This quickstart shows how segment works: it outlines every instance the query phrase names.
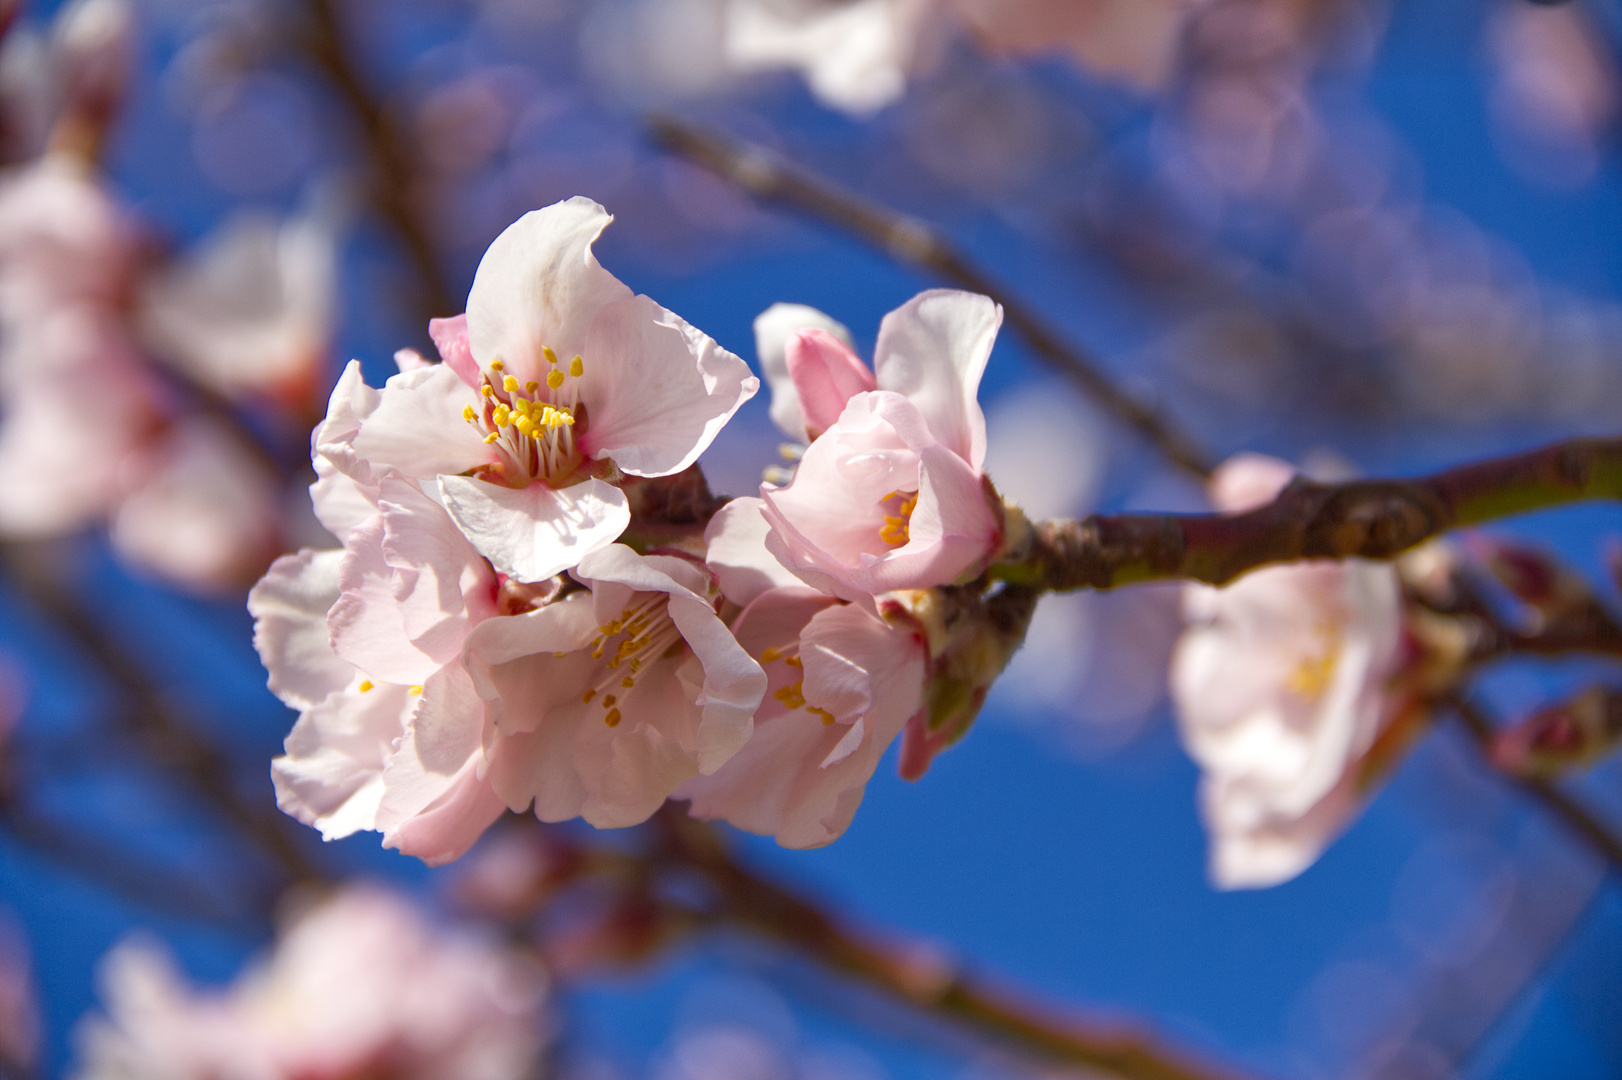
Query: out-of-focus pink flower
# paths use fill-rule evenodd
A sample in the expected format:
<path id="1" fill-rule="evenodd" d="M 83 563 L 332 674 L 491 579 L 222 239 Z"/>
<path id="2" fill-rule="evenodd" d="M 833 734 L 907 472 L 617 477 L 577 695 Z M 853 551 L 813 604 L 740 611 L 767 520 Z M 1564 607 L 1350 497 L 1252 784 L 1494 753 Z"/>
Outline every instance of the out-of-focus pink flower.
<path id="1" fill-rule="evenodd" d="M 586 589 L 529 612 L 481 623 L 468 638 L 467 653 L 473 688 L 486 704 L 500 736 L 491 752 L 491 781 L 511 809 L 530 807 L 543 822 L 580 817 L 598 827 L 621 827 L 645 821 L 684 780 L 714 773 L 750 739 L 752 718 L 764 695 L 768 678 L 718 617 L 714 582 L 701 564 L 677 556 L 642 556 L 622 545 L 612 545 L 586 556 L 572 574 Z"/>
<path id="2" fill-rule="evenodd" d="M 837 0 L 730 0 L 724 27 L 727 62 L 740 71 L 792 69 L 802 72 L 814 94 L 825 103 L 853 115 L 869 115 L 903 96 L 909 78 L 933 68 L 955 26 L 965 28 L 993 54 L 1021 56 L 1066 53 L 1096 75 L 1146 88 L 1163 86 L 1172 73 L 1185 20 L 1200 0 Z"/>
<path id="3" fill-rule="evenodd" d="M 196 415 L 177 424 L 148 453 L 140 482 L 118 505 L 111 524 L 112 545 L 127 562 L 169 580 L 207 592 L 224 592 L 251 584 L 276 554 L 281 492 L 269 466 L 251 454 L 236 435 L 218 421 Z"/>
<path id="4" fill-rule="evenodd" d="M 1394 567 L 1353 558 L 1256 570 L 1223 589 L 1188 585 L 1184 608 L 1191 622 L 1173 657 L 1170 680 L 1184 746 L 1202 768 L 1201 805 L 1211 839 L 1210 876 L 1222 888 L 1260 888 L 1289 880 L 1307 868 L 1357 814 L 1377 742 L 1403 715 L 1407 701 L 1395 682 L 1403 659 L 1403 604 Z M 1212 501 L 1222 510 L 1240 511 L 1269 501 L 1294 473 L 1283 461 L 1243 454 L 1222 466 L 1212 480 Z"/>
<path id="5" fill-rule="evenodd" d="M 271 689 L 301 714 L 272 770 L 281 809 L 334 839 L 364 828 L 383 832 L 385 845 L 438 864 L 460 856 L 504 810 L 486 778 L 485 744 L 490 733 L 477 699 L 470 699 L 460 654 L 473 626 L 497 614 L 496 577 L 439 506 L 412 481 L 393 476 L 381 482 L 377 512 L 350 532 L 343 552 L 304 552 L 278 560 L 248 598 L 256 623 L 255 644 L 269 672 Z"/>
<path id="6" fill-rule="evenodd" d="M 852 601 L 886 591 L 943 585 L 983 563 L 1000 541 L 1002 524 L 980 473 L 985 453 L 985 423 L 975 395 L 1001 320 L 1001 309 L 984 296 L 938 289 L 921 294 L 882 320 L 872 374 L 834 334 L 815 328 L 794 332 L 786 338 L 786 368 L 796 392 L 800 426 L 815 437 L 787 488 L 762 487 L 763 511 L 770 526 L 769 549 L 810 585 Z"/>
<path id="7" fill-rule="evenodd" d="M 766 670 L 769 691 L 754 719 L 755 731 L 747 744 L 715 773 L 690 780 L 675 796 L 691 800 L 691 814 L 702 819 L 721 818 L 742 829 L 774 837 L 785 847 L 816 847 L 835 841 L 850 824 L 881 756 L 922 707 L 927 651 L 916 627 L 889 625 L 864 609 L 799 585 L 770 585 L 773 561 L 762 545 L 759 500 L 735 499 L 710 525 L 711 557 L 731 601 L 745 606 L 731 627 L 739 642 Z"/>
<path id="8" fill-rule="evenodd" d="M 138 233 L 131 216 L 94 180 L 86 164 L 64 155 L 50 155 L 11 173 L 0 184 L 0 318 L 10 327 L 63 307 L 85 305 L 103 310 L 115 310 L 127 301 L 133 281 Z M 51 366 L 51 357 L 34 357 L 28 361 L 39 368 Z"/>
<path id="9" fill-rule="evenodd" d="M 378 392 L 365 387 L 353 366 L 335 392 L 327 421 L 316 435 L 316 451 L 368 493 L 390 471 L 439 485 L 445 505 L 475 547 L 503 573 L 524 581 L 541 581 L 576 565 L 586 554 L 614 542 L 629 522 L 629 505 L 614 481 L 622 474 L 646 477 L 668 476 L 689 467 L 758 384 L 743 361 L 646 296 L 637 296 L 599 265 L 590 247 L 611 218 L 599 204 L 579 197 L 527 214 L 500 235 L 485 254 L 469 295 L 466 320 L 443 320 L 433 330 L 446 363 L 402 372 Z"/>
<path id="10" fill-rule="evenodd" d="M 189 988 L 157 945 L 127 942 L 106 957 L 100 973 L 106 1013 L 81 1023 L 78 1080 L 302 1080 L 363 1076 L 380 1080 L 507 1080 L 531 1074 L 544 1042 L 545 977 L 531 960 L 482 939 L 436 930 L 408 901 L 373 886 L 349 887 L 299 918 L 283 933 L 273 954 L 251 967 L 229 989 L 209 992 Z"/>
<path id="11" fill-rule="evenodd" d="M 179 261 L 144 283 L 140 312 L 141 328 L 156 350 L 198 381 L 228 395 L 259 394 L 301 405 L 323 377 L 333 326 L 337 268 L 336 227 L 333 214 L 320 207 L 302 217 L 283 222 L 260 215 L 244 214 L 232 218 Z"/>

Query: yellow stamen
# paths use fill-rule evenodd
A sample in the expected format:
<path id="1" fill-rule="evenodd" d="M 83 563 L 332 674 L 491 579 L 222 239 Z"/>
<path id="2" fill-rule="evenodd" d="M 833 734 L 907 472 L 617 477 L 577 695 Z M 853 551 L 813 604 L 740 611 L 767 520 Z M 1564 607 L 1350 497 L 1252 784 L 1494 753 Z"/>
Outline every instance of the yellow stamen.
<path id="1" fill-rule="evenodd" d="M 608 727 L 613 728 L 617 726 L 621 719 L 621 714 L 617 707 L 609 710 L 605 717 L 605 723 Z"/>
<path id="2" fill-rule="evenodd" d="M 507 405 L 498 405 L 493 412 L 492 420 L 499 427 L 504 427 L 508 425 L 511 418 L 511 413 Z"/>
<path id="3" fill-rule="evenodd" d="M 540 384 L 538 381 L 530 381 L 525 384 L 525 391 L 532 394 L 536 392 L 539 388 Z"/>
<path id="4" fill-rule="evenodd" d="M 410 686 L 408 693 L 413 696 L 417 696 L 423 694 L 423 686 L 420 685 Z"/>
<path id="5" fill-rule="evenodd" d="M 577 378 L 582 376 L 583 372 L 583 358 L 577 355 L 572 359 L 569 371 L 570 375 Z"/>
<path id="6" fill-rule="evenodd" d="M 836 722 L 835 716 L 831 713 L 825 710 L 815 707 L 808 707 L 807 711 L 820 717 L 824 726 L 830 726 Z"/>
<path id="7" fill-rule="evenodd" d="M 499 432 L 491 432 L 484 438 L 483 442 L 487 445 L 495 443 L 499 437 Z"/>
<path id="8" fill-rule="evenodd" d="M 555 369 L 550 371 L 546 379 L 546 382 L 549 388 L 554 390 L 561 386 L 565 379 L 564 373 L 560 370 Z"/>
<path id="9" fill-rule="evenodd" d="M 517 381 L 513 376 L 509 375 L 503 379 L 503 389 L 509 393 L 516 392 L 520 386 Z"/>
<path id="10" fill-rule="evenodd" d="M 558 359 L 554 351 L 549 347 L 543 347 L 543 355 L 548 364 L 555 365 L 558 363 Z"/>
<path id="11" fill-rule="evenodd" d="M 474 422 L 477 418 L 477 414 L 471 405 L 465 405 L 463 412 L 464 419 L 470 422 Z"/>
<path id="12" fill-rule="evenodd" d="M 803 660 L 799 655 L 786 657 L 784 662 L 789 666 L 799 669 L 803 669 Z"/>
<path id="13" fill-rule="evenodd" d="M 621 687 L 628 689 L 633 688 L 635 684 L 632 676 L 628 675 L 622 678 L 621 683 Z"/>
<path id="14" fill-rule="evenodd" d="M 494 394 L 494 389 L 487 383 L 480 387 L 481 394 L 486 397 L 492 397 Z"/>
<path id="15" fill-rule="evenodd" d="M 588 688 L 582 695 L 582 703 L 590 703 L 596 695 L 596 691 L 595 688 Z"/>
<path id="16" fill-rule="evenodd" d="M 493 371 L 499 372 L 503 370 L 504 366 L 504 362 L 499 358 L 491 361 L 491 367 Z"/>
<path id="17" fill-rule="evenodd" d="M 364 693 L 374 689 L 374 684 L 369 680 L 364 680 L 359 686 L 360 692 Z"/>
<path id="18" fill-rule="evenodd" d="M 772 662 L 782 657 L 786 650 L 781 647 L 770 647 L 761 654 L 761 661 L 767 663 Z"/>
<path id="19" fill-rule="evenodd" d="M 602 700 L 602 704 L 605 709 L 612 708 L 616 702 L 616 696 L 612 694 L 606 694 Z"/>

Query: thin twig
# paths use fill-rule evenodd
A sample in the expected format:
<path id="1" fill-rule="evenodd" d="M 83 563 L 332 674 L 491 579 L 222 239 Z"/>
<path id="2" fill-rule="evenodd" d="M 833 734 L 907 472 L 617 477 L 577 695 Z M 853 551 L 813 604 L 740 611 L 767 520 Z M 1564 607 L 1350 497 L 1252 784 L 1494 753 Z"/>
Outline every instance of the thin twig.
<path id="1" fill-rule="evenodd" d="M 429 317 L 448 316 L 460 310 L 445 282 L 433 241 L 419 221 L 413 201 L 421 190 L 414 180 L 416 171 L 406 138 L 390 111 L 371 93 L 352 58 L 339 14 L 332 0 L 304 0 L 310 23 L 304 46 L 310 57 L 333 84 L 363 134 L 373 174 L 369 179 L 371 200 L 377 212 L 401 240 L 418 279 L 424 313 Z"/>
<path id="2" fill-rule="evenodd" d="M 1002 579 L 1055 591 L 1110 588 L 1141 581 L 1181 578 L 1221 585 L 1262 565 L 1312 558 L 1390 558 L 1447 530 L 1540 509 L 1586 500 L 1622 498 L 1622 438 L 1574 440 L 1408 480 L 1368 480 L 1328 485 L 1297 478 L 1271 504 L 1243 514 L 1093 516 L 1083 521 L 1044 521 L 991 573 Z"/>
<path id="3" fill-rule="evenodd" d="M 1162 417 L 1115 385 L 1097 360 L 1065 340 L 1035 312 L 924 222 L 891 210 L 765 148 L 665 115 L 655 115 L 648 120 L 653 138 L 671 152 L 718 173 L 762 199 L 784 204 L 856 235 L 889 256 L 939 276 L 964 289 L 990 296 L 1002 306 L 1006 320 L 1038 355 L 1121 420 L 1137 430 L 1175 464 L 1204 479 L 1214 468 L 1208 455 L 1191 439 L 1175 429 Z"/>
<path id="4" fill-rule="evenodd" d="M 1529 794 L 1610 863 L 1612 871 L 1622 871 L 1622 842 L 1596 816 L 1553 784 L 1538 777 L 1507 773 L 1494 764 L 1494 771 Z M 1494 762 L 1490 752 L 1495 727 L 1474 704 L 1458 696 L 1449 702 L 1454 713 L 1471 734 L 1489 762 Z"/>
<path id="5" fill-rule="evenodd" d="M 1229 1080 L 1238 1074 L 1194 1062 L 1187 1056 L 1164 1048 L 1149 1034 L 1124 1026 L 1085 1024 L 991 986 L 927 950 L 896 945 L 850 929 L 814 903 L 750 871 L 731 856 L 714 828 L 668 810 L 660 816 L 665 854 L 706 878 L 719 893 L 725 922 L 742 925 L 786 945 L 825 968 L 855 980 L 937 1020 L 975 1030 L 997 1042 L 1044 1062 L 1099 1071 L 1128 1080 Z"/>

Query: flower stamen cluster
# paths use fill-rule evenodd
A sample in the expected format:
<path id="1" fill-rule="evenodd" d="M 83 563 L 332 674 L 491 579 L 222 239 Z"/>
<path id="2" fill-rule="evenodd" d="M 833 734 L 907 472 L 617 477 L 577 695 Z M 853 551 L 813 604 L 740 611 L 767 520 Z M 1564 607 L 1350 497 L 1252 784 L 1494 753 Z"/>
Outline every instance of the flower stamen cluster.
<path id="1" fill-rule="evenodd" d="M 479 390 L 483 408 L 465 405 L 462 418 L 483 433 L 483 444 L 494 446 L 503 454 L 499 466 L 484 466 L 480 474 L 499 473 L 501 481 L 519 489 L 538 479 L 553 487 L 564 486 L 584 460 L 576 444 L 577 422 L 584 431 L 584 411 L 579 399 L 579 381 L 586 371 L 582 356 L 575 356 L 567 367 L 561 366 L 555 352 L 548 346 L 542 351 L 550 367 L 544 382 L 533 379 L 521 385 L 513 375 L 505 373 L 505 364 L 500 358 L 491 361 L 492 374 L 483 374 Z"/>

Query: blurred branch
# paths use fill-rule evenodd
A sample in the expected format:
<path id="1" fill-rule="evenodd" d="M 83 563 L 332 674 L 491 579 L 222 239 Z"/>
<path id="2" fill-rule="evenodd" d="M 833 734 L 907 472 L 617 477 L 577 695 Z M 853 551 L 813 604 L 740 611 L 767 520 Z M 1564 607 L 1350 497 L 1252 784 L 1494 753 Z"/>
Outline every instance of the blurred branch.
<path id="1" fill-rule="evenodd" d="M 653 138 L 667 150 L 715 172 L 764 200 L 782 203 L 861 238 L 889 256 L 936 275 L 966 290 L 987 295 L 1001 304 L 1006 320 L 1038 355 L 1115 416 L 1138 431 L 1175 464 L 1204 479 L 1214 467 L 1204 450 L 1148 407 L 1117 387 L 1095 359 L 1067 342 L 1005 286 L 998 284 L 925 222 L 893 211 L 758 145 L 747 143 L 664 114 L 648 119 Z"/>
<path id="2" fill-rule="evenodd" d="M 419 282 L 424 332 L 428 318 L 451 315 L 461 310 L 444 280 L 434 243 L 416 215 L 413 199 L 420 189 L 414 181 L 416 172 L 406 137 L 387 108 L 371 93 L 351 56 L 335 0 L 304 0 L 310 24 L 304 42 L 308 55 L 332 83 L 360 129 L 371 165 L 370 198 L 376 211 L 403 243 Z"/>
<path id="3" fill-rule="evenodd" d="M 812 902 L 756 874 L 733 859 L 714 828 L 667 809 L 657 818 L 665 844 L 663 854 L 705 877 L 719 893 L 722 918 L 735 925 L 742 925 L 788 946 L 822 967 L 856 980 L 938 1020 L 974 1029 L 984 1036 L 1047 1062 L 1099 1071 L 1128 1080 L 1219 1080 L 1237 1075 L 1200 1064 L 1158 1045 L 1151 1035 L 1123 1026 L 1086 1025 L 1046 1010 L 963 972 L 932 950 L 880 941 L 870 934 L 854 932 Z"/>
<path id="4" fill-rule="evenodd" d="M 154 763 L 186 777 L 198 793 L 256 842 L 293 880 L 312 880 L 320 876 L 289 834 L 289 826 L 272 805 L 244 798 L 232 782 L 232 765 L 225 755 L 172 713 L 160 689 L 91 612 L 73 597 L 69 588 L 57 581 L 41 551 L 19 542 L 0 543 L 0 561 L 10 585 L 49 618 L 116 684 L 124 700 L 112 713 L 136 736 Z"/>
<path id="5" fill-rule="evenodd" d="M 1493 750 L 1496 739 L 1496 727 L 1478 707 L 1462 697 L 1456 697 L 1447 703 L 1481 748 L 1486 759 L 1502 777 L 1518 786 L 1542 805 L 1610 864 L 1613 871 L 1622 871 L 1622 843 L 1600 819 L 1549 781 L 1539 777 L 1507 772 L 1500 768 Z"/>
<path id="6" fill-rule="evenodd" d="M 1574 440 L 1408 480 L 1366 480 L 1327 485 L 1298 477 L 1269 505 L 1242 514 L 1094 516 L 1080 522 L 1062 520 L 1038 523 L 991 574 L 1004 580 L 1059 591 L 1108 588 L 1143 581 L 1181 577 L 1220 585 L 1262 565 L 1312 558 L 1390 558 L 1446 530 L 1578 501 L 1622 498 L 1622 438 Z"/>

